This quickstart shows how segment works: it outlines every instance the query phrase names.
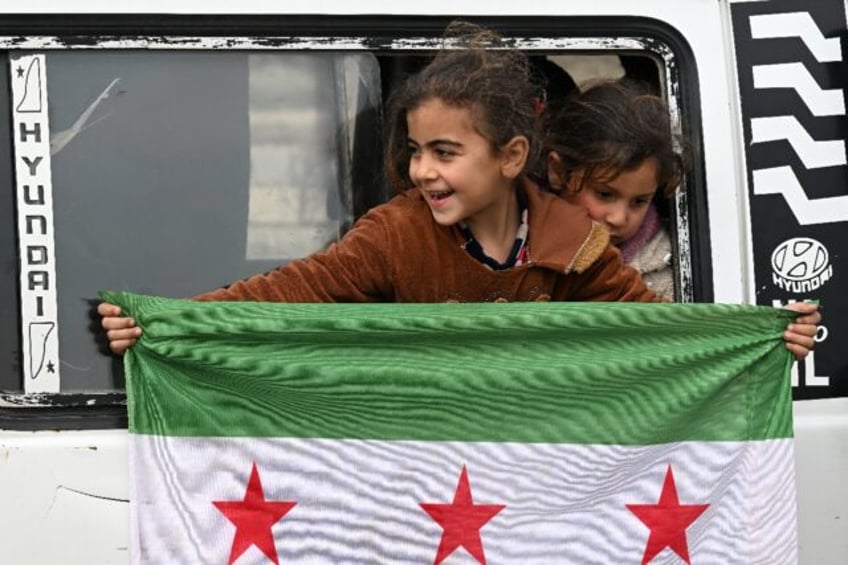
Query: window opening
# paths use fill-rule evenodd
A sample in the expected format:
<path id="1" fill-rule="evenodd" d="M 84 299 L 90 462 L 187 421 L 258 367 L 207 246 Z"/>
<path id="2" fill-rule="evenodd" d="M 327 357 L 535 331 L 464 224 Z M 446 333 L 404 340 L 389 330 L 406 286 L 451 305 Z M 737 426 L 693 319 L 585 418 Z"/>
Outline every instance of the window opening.
<path id="1" fill-rule="evenodd" d="M 62 381 L 59 397 L 21 395 L 19 361 L 6 366 L 0 380 L 3 406 L 70 406 L 122 402 L 123 384 L 119 362 L 99 349 L 89 328 L 99 321 L 92 314 L 97 289 L 108 288 L 185 297 L 278 265 L 322 248 L 340 236 L 360 214 L 389 197 L 383 176 L 382 109 L 392 87 L 425 64 L 438 41 L 340 37 L 330 43 L 304 38 L 290 42 L 242 37 L 135 37 L 127 39 L 103 39 L 78 50 L 69 42 L 55 38 L 0 38 L 0 45 L 13 46 L 7 55 L 44 54 L 50 108 L 52 173 L 55 187 L 56 278 Z M 636 77 L 647 81 L 668 101 L 674 126 L 680 128 L 681 81 L 675 55 L 662 41 L 629 37 L 581 37 L 537 38 L 515 40 L 538 65 L 563 69 L 575 87 L 596 78 Z M 675 224 L 679 299 L 693 299 L 687 190 L 685 186 L 668 212 Z M 0 335 L 19 360 L 21 327 L 6 325 Z M 0 290 L 20 301 L 18 283 L 3 278 Z M 17 259 L 19 251 L 12 242 L 1 250 Z M 11 132 L 13 125 L 0 123 L 3 132 Z M 15 242 L 15 236 L 7 233 L 2 241 Z"/>

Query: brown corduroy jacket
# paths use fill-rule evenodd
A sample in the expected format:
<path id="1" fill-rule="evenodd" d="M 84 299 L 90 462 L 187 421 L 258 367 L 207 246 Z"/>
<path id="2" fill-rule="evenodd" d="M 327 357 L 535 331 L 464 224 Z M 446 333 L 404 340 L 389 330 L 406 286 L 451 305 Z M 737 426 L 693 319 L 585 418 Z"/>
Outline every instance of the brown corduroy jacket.
<path id="1" fill-rule="evenodd" d="M 557 196 L 542 192 L 529 181 L 525 181 L 529 218 L 528 256 L 525 264 L 505 271 L 492 271 L 463 250 L 465 242 L 458 229 L 437 224 L 421 194 L 414 188 L 367 212 L 340 241 L 327 250 L 194 298 L 206 301 L 338 302 L 491 302 L 518 301 L 656 301 L 656 295 L 647 288 L 636 271 L 624 265 L 618 252 L 610 243 L 606 230 L 588 217 L 584 209 L 572 205 Z"/>

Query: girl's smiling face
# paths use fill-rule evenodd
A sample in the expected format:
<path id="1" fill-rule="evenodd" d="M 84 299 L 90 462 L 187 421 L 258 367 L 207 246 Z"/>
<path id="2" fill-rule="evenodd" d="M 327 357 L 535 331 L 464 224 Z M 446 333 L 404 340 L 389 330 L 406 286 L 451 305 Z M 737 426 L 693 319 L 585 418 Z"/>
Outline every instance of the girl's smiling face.
<path id="1" fill-rule="evenodd" d="M 611 234 L 613 243 L 617 245 L 635 235 L 644 220 L 657 189 L 657 165 L 655 159 L 649 158 L 633 169 L 624 171 L 613 177 L 608 177 L 614 172 L 602 170 L 592 178 L 585 179 L 582 170 L 575 171 L 570 177 L 565 191 L 567 200 L 588 210 L 590 217 L 606 226 Z"/>
<path id="2" fill-rule="evenodd" d="M 517 165 L 510 143 L 504 150 L 496 151 L 491 142 L 480 134 L 474 126 L 474 117 L 470 109 L 446 105 L 440 99 L 430 99 L 407 113 L 408 140 L 411 156 L 409 164 L 409 177 L 428 203 L 435 220 L 441 225 L 452 225 L 464 220 L 474 232 L 474 226 L 502 222 L 505 211 L 515 206 L 513 182 L 523 168 L 525 155 Z"/>

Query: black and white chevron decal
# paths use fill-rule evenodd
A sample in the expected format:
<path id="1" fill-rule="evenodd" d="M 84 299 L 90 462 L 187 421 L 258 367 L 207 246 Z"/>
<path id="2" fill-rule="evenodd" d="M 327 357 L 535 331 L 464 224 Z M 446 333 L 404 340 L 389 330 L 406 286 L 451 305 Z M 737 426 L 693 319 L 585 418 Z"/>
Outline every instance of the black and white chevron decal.
<path id="1" fill-rule="evenodd" d="M 824 319 L 814 352 L 793 373 L 795 399 L 848 396 L 848 247 L 848 171 L 846 99 L 848 88 L 848 65 L 846 61 L 846 10 L 844 0 L 774 0 L 731 4 L 744 133 L 753 249 L 756 300 L 761 305 L 779 305 L 798 300 L 818 299 L 824 307 Z"/>

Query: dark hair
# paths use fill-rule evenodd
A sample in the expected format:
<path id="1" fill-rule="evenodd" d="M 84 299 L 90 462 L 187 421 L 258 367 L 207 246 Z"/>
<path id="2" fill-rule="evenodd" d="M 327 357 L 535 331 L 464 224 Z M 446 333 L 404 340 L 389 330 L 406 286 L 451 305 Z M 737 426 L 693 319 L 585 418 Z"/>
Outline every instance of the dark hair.
<path id="1" fill-rule="evenodd" d="M 541 141 L 539 123 L 533 106 L 538 91 L 532 83 L 529 64 L 525 55 L 513 47 L 496 33 L 471 23 L 461 21 L 450 24 L 445 30 L 442 47 L 431 62 L 423 69 L 410 77 L 389 98 L 386 168 L 389 182 L 396 191 L 413 187 L 408 170 L 411 155 L 408 144 L 407 113 L 436 98 L 448 106 L 471 109 L 476 131 L 491 143 L 492 149 L 497 152 L 516 136 L 524 136 L 528 139 L 530 148 L 525 169 L 531 168 L 541 153 Z"/>
<path id="2" fill-rule="evenodd" d="M 648 158 L 656 159 L 658 181 L 657 192 L 667 197 L 673 196 L 688 166 L 688 150 L 680 139 L 674 136 L 671 130 L 668 107 L 660 97 L 648 93 L 637 83 L 621 81 L 608 81 L 595 84 L 579 95 L 572 98 L 556 113 L 545 117 L 545 152 L 555 151 L 561 158 L 560 169 L 556 172 L 565 180 L 576 170 L 584 170 L 587 178 L 593 178 L 601 170 L 609 169 L 612 177 L 637 167 Z M 680 150 L 674 149 L 676 141 Z"/>
<path id="3" fill-rule="evenodd" d="M 537 111 L 542 110 L 547 113 L 556 113 L 569 98 L 580 92 L 577 85 L 567 70 L 544 56 L 529 56 L 532 77 L 537 84 Z"/>

